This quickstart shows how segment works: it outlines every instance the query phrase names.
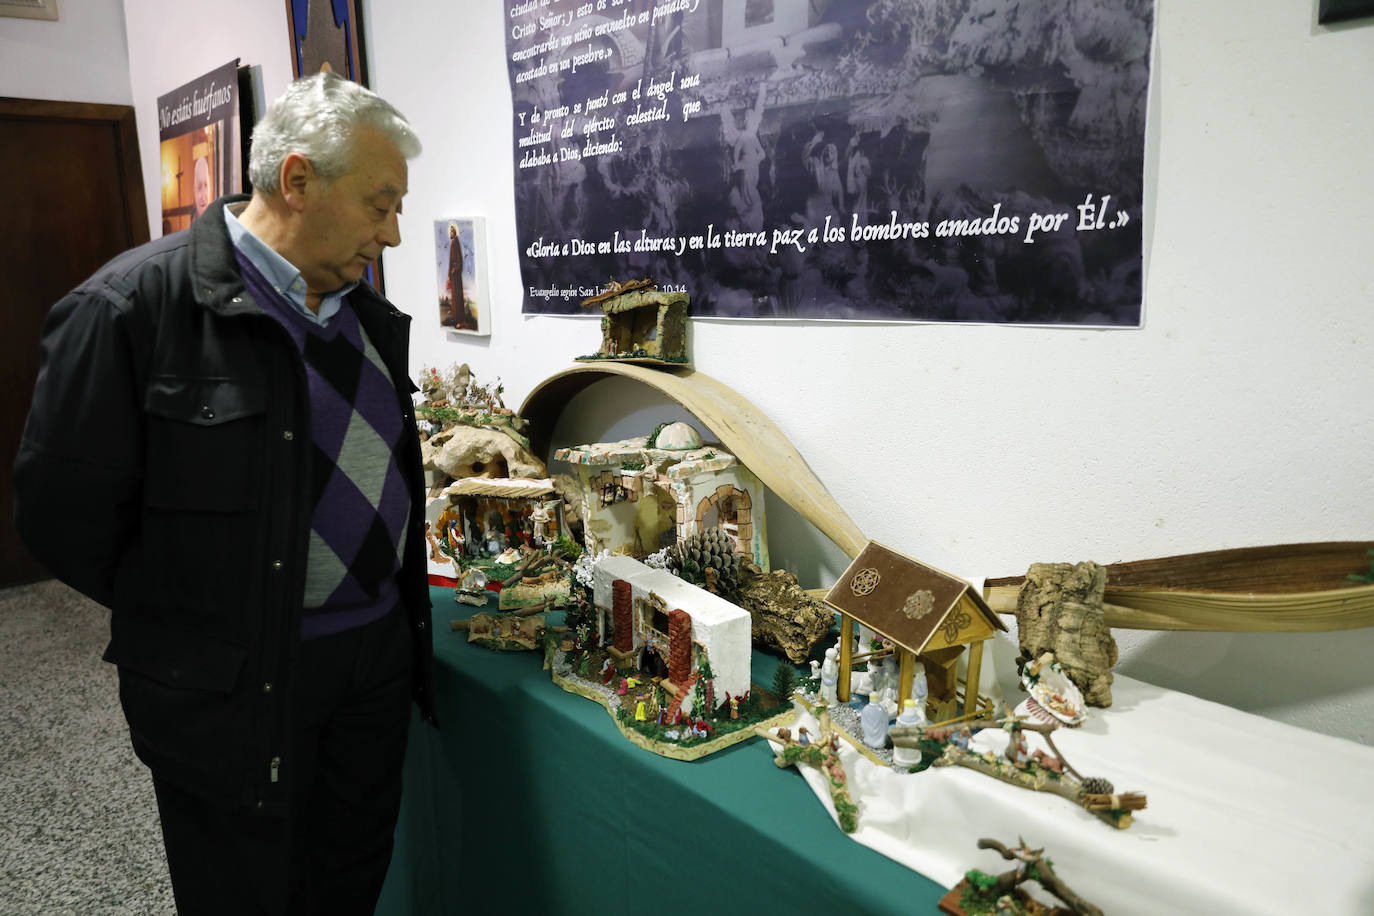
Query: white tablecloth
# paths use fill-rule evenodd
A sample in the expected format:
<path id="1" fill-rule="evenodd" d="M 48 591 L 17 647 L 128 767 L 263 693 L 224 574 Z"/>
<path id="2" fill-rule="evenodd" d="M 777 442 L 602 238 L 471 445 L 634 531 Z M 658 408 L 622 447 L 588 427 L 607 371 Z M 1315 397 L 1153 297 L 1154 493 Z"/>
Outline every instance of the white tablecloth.
<path id="1" fill-rule="evenodd" d="M 933 767 L 919 774 L 901 774 L 875 764 L 844 743 L 842 757 L 860 813 L 860 827 L 852 838 L 950 887 L 971 867 L 995 874 L 1010 867 L 997 853 L 976 849 L 977 838 L 992 837 L 1010 845 L 1021 835 L 1032 847 L 1044 847 L 1061 878 L 1085 898 L 1112 914 L 1204 913 L 1209 914 L 1374 914 L 1374 748 L 1318 734 L 1120 676 L 1113 685 L 1113 704 L 1076 729 L 1059 728 L 1054 742 L 1080 774 L 1109 778 L 1118 792 L 1145 792 L 1149 801 L 1128 829 L 1118 829 L 1061 797 L 1015 787 L 963 767 Z M 799 769 L 826 809 L 834 814 L 825 778 L 811 766 Z M 1005 732 L 980 734 L 984 749 L 1005 747 Z M 1007 690 L 1006 701 L 1013 706 L 1024 695 Z"/>

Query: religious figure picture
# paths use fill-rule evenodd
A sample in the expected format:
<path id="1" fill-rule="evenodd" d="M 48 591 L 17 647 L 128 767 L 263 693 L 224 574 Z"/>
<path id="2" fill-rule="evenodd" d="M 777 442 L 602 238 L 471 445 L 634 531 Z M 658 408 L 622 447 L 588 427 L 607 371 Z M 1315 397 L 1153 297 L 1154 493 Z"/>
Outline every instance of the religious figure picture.
<path id="1" fill-rule="evenodd" d="M 490 335 L 489 310 L 486 274 L 484 220 L 480 217 L 442 219 L 435 221 L 435 251 L 438 291 L 439 325 L 446 330 L 481 336 Z"/>

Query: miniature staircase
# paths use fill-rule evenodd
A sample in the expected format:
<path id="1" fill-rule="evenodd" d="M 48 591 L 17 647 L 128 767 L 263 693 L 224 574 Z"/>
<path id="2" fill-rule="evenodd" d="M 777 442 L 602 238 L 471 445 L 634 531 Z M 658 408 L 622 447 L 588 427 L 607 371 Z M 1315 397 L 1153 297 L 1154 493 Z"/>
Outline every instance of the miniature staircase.
<path id="1" fill-rule="evenodd" d="M 685 685 L 680 686 L 674 696 L 672 701 L 665 711 L 664 720 L 665 724 L 672 721 L 674 717 L 678 712 L 684 699 L 690 692 L 692 687 L 699 681 L 701 676 L 699 672 L 694 672 Z"/>

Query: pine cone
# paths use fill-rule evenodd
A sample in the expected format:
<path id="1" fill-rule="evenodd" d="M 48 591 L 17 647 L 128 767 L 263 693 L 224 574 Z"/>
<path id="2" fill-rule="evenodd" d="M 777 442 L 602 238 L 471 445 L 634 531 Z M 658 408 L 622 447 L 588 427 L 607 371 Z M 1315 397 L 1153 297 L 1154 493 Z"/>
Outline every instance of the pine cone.
<path id="1" fill-rule="evenodd" d="M 704 571 L 709 567 L 717 572 L 717 591 L 728 600 L 733 600 L 737 597 L 740 560 L 729 537 L 719 528 L 712 529 L 681 540 L 669 550 L 667 557 L 669 570 L 679 577 L 704 587 L 705 583 Z"/>
<path id="2" fill-rule="evenodd" d="M 1087 777 L 1082 783 L 1085 793 L 1090 794 L 1111 795 L 1114 790 L 1113 784 L 1107 779 L 1100 777 Z"/>

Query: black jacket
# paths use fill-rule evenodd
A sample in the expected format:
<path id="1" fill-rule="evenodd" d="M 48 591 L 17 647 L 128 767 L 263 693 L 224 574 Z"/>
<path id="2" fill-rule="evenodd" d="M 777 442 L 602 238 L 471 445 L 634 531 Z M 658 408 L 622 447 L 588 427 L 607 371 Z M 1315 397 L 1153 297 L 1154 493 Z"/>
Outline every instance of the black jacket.
<path id="1" fill-rule="evenodd" d="M 137 753 L 155 772 L 198 794 L 245 803 L 268 812 L 283 810 L 292 770 L 283 755 L 293 656 L 297 650 L 311 514 L 311 430 L 305 369 L 288 333 L 255 302 L 242 283 L 221 209 L 240 197 L 218 200 L 191 228 L 121 254 L 58 303 L 47 318 L 43 338 L 43 363 L 14 471 L 16 525 L 30 549 L 58 578 L 111 609 L 111 640 L 104 659 L 119 666 L 121 698 Z M 409 319 L 364 284 L 349 299 L 396 383 L 407 430 L 399 460 L 411 493 L 410 527 L 399 583 L 415 646 L 415 698 L 426 718 L 433 720 L 430 609 L 423 553 L 424 491 L 407 364 Z"/>

